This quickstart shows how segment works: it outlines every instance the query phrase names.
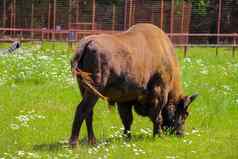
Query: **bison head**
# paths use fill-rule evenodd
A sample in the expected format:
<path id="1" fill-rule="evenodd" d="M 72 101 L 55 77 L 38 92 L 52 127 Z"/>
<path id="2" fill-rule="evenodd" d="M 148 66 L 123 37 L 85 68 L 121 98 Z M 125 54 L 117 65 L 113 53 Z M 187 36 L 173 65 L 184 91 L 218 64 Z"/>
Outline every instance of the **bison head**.
<path id="1" fill-rule="evenodd" d="M 182 136 L 184 132 L 184 127 L 185 121 L 187 118 L 189 114 L 188 109 L 189 105 L 197 98 L 198 94 L 195 94 L 191 96 L 185 96 L 181 98 L 180 99 L 178 102 L 169 104 L 164 108 L 163 113 L 163 127 L 168 130 L 173 134 L 175 134 L 179 136 Z"/>

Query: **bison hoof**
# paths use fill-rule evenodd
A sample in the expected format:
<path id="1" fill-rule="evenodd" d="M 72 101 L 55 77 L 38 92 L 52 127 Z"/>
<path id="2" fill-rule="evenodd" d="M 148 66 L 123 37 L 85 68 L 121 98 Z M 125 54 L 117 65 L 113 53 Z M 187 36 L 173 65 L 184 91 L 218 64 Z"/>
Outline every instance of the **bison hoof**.
<path id="1" fill-rule="evenodd" d="M 69 142 L 69 146 L 72 148 L 76 148 L 77 146 L 77 140 L 70 140 Z"/>
<path id="2" fill-rule="evenodd" d="M 130 141 L 132 137 L 131 136 L 130 132 L 129 134 L 124 134 L 122 135 L 123 137 L 126 141 Z"/>
<path id="3" fill-rule="evenodd" d="M 176 134 L 177 137 L 183 137 L 184 135 L 185 134 L 181 131 L 177 131 Z"/>
<path id="4" fill-rule="evenodd" d="M 88 139 L 88 144 L 91 145 L 95 145 L 96 143 L 96 138 L 94 137 Z"/>
<path id="5" fill-rule="evenodd" d="M 160 131 L 159 131 L 155 133 L 154 132 L 153 137 L 161 137 L 162 136 L 162 132 Z"/>

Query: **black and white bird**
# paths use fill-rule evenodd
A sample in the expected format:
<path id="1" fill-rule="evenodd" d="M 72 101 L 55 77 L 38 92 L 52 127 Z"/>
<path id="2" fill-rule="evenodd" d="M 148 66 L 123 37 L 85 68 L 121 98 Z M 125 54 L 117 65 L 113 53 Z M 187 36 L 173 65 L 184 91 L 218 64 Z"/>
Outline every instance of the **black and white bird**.
<path id="1" fill-rule="evenodd" d="M 18 47 L 19 49 L 21 45 L 19 41 L 14 41 L 11 46 L 8 50 L 9 53 L 11 53 L 18 49 Z"/>

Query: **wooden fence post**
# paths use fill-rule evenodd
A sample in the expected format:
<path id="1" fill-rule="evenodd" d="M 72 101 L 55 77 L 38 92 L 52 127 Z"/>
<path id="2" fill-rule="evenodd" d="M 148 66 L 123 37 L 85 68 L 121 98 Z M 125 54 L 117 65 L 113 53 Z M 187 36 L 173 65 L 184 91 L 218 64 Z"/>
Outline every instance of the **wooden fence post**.
<path id="1" fill-rule="evenodd" d="M 16 28 L 16 0 L 14 0 L 14 9 L 13 22 L 13 27 Z M 16 33 L 14 30 L 14 37 Z"/>
<path id="2" fill-rule="evenodd" d="M 222 5 L 222 0 L 219 0 L 219 5 L 218 12 L 218 16 L 217 29 L 217 34 L 220 34 L 221 26 L 221 19 Z M 217 36 L 217 44 L 219 44 L 220 38 L 221 37 Z"/>
<path id="3" fill-rule="evenodd" d="M 34 2 L 32 2 L 31 10 L 32 8 L 31 13 L 31 29 L 35 28 L 34 27 Z M 31 39 L 35 38 L 34 37 L 34 33 L 32 29 L 31 34 Z"/>
<path id="4" fill-rule="evenodd" d="M 127 28 L 127 8 L 128 4 L 127 0 L 123 1 L 125 2 L 124 9 L 124 30 L 128 29 Z"/>
<path id="5" fill-rule="evenodd" d="M 114 3 L 113 2 L 112 11 L 112 28 L 113 32 L 115 29 L 115 21 L 116 7 Z"/>
<path id="6" fill-rule="evenodd" d="M 132 24 L 132 7 L 133 3 L 132 2 L 134 1 L 130 0 L 128 1 L 130 1 L 129 6 L 129 28 Z"/>
<path id="7" fill-rule="evenodd" d="M 49 3 L 48 8 L 49 6 L 48 11 L 48 32 L 47 30 L 48 34 L 48 39 L 49 41 L 50 37 L 51 32 L 50 34 L 51 24 L 51 4 L 49 0 Z"/>
<path id="8" fill-rule="evenodd" d="M 44 31 L 45 30 L 41 29 L 41 41 L 45 40 L 44 39 Z"/>
<path id="9" fill-rule="evenodd" d="M 95 14 L 96 10 L 96 4 L 95 0 L 93 0 L 92 13 L 92 30 L 95 30 L 95 16 L 96 12 Z"/>
<path id="10" fill-rule="evenodd" d="M 233 41 L 232 52 L 232 56 L 235 57 L 235 53 L 236 45 L 236 37 L 234 33 Z"/>
<path id="11" fill-rule="evenodd" d="M 160 6 L 161 4 L 160 8 L 161 6 L 160 11 L 160 27 L 163 31 L 163 18 L 164 14 L 163 16 L 164 10 L 164 0 L 161 0 L 161 2 Z"/>
<path id="12" fill-rule="evenodd" d="M 6 0 L 4 0 L 3 3 L 3 23 L 2 27 L 5 28 L 6 26 L 6 18 L 7 20 L 6 15 Z M 5 32 L 5 31 L 2 32 L 4 36 Z"/>
<path id="13" fill-rule="evenodd" d="M 183 29 L 184 23 L 184 9 L 185 5 L 184 2 L 185 4 L 184 0 L 182 2 L 182 11 L 181 15 L 182 13 L 181 22 L 181 33 L 185 32 L 184 31 Z"/>
<path id="14" fill-rule="evenodd" d="M 216 44 L 216 55 L 217 57 L 219 52 L 218 51 L 218 46 Z"/>
<path id="15" fill-rule="evenodd" d="M 133 6 L 132 7 L 132 17 L 131 17 L 132 19 L 131 22 L 133 26 L 135 23 L 135 15 L 136 5 L 136 1 L 133 2 L 135 2 Z M 132 1 L 133 1 L 134 0 L 132 0 Z"/>
<path id="16" fill-rule="evenodd" d="M 71 0 L 69 0 L 69 6 L 68 19 L 68 29 L 72 28 L 71 27 L 71 22 L 72 14 L 71 16 L 72 12 L 72 4 Z"/>
<path id="17" fill-rule="evenodd" d="M 6 0 L 3 0 L 3 28 L 5 28 L 6 24 Z"/>
<path id="18" fill-rule="evenodd" d="M 13 28 L 13 4 L 11 0 L 10 9 L 10 28 Z M 10 36 L 12 36 L 13 31 L 11 30 L 10 32 Z"/>
<path id="19" fill-rule="evenodd" d="M 80 5 L 79 1 L 76 1 L 76 18 L 75 16 L 76 20 L 75 22 L 78 23 L 79 19 L 79 10 L 80 6 L 78 5 Z"/>
<path id="20" fill-rule="evenodd" d="M 188 46 L 186 45 L 184 45 L 184 57 L 187 57 Z"/>
<path id="21" fill-rule="evenodd" d="M 232 49 L 232 56 L 235 57 L 235 46 L 233 44 Z"/>
<path id="22" fill-rule="evenodd" d="M 54 0 L 54 8 L 53 21 L 53 40 L 55 40 L 55 36 L 56 26 L 56 0 Z"/>
<path id="23" fill-rule="evenodd" d="M 174 0 L 171 1 L 171 6 L 170 19 L 170 33 L 173 33 L 174 17 Z"/>

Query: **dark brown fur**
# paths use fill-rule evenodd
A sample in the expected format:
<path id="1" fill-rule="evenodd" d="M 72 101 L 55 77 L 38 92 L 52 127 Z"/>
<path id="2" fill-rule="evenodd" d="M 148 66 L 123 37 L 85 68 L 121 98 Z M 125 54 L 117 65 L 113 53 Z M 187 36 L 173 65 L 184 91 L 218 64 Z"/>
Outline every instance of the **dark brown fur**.
<path id="1" fill-rule="evenodd" d="M 124 133 L 130 136 L 129 131 L 133 120 L 132 113 L 132 107 L 134 106 L 136 112 L 141 115 L 149 117 L 153 123 L 154 127 L 154 135 L 161 133 L 162 126 L 172 128 L 177 132 L 182 130 L 183 124 L 185 119 L 183 114 L 186 109 L 185 104 L 188 100 L 192 101 L 190 97 L 185 97 L 181 88 L 180 71 L 178 63 L 173 46 L 166 34 L 159 28 L 151 24 L 138 24 L 133 26 L 128 31 L 119 34 L 109 35 L 105 34 L 89 36 L 81 40 L 80 45 L 71 61 L 72 69 L 78 69 L 91 74 L 92 79 L 87 81 L 92 85 L 102 94 L 107 97 L 110 103 L 117 103 L 119 113 L 125 128 Z M 95 94 L 93 90 L 83 88 L 82 76 L 77 75 L 80 88 L 83 98 L 76 111 L 70 141 L 71 146 L 77 143 L 80 128 L 83 120 L 86 120 L 89 142 L 94 144 L 95 140 L 92 125 L 93 108 L 99 97 Z M 184 118 L 183 122 L 179 121 Z"/>

